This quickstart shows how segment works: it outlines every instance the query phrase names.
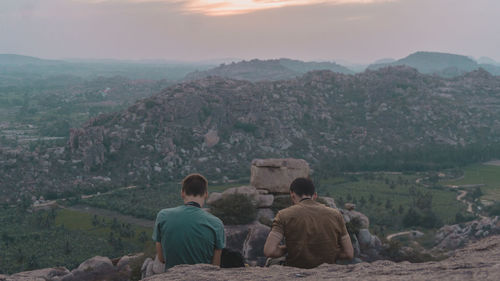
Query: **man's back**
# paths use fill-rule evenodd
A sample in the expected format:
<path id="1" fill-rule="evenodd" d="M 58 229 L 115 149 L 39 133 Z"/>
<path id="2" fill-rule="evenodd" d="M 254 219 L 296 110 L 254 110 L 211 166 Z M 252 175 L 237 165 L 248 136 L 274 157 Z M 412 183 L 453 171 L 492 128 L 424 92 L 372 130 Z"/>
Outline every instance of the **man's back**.
<path id="1" fill-rule="evenodd" d="M 163 253 L 165 259 L 166 269 L 179 264 L 186 264 L 211 263 L 214 253 L 214 249 L 223 249 L 225 242 L 223 223 L 216 217 L 195 206 L 179 206 L 179 207 L 162 210 L 158 213 L 153 234 L 153 239 L 157 242 L 161 242 Z"/>
<path id="2" fill-rule="evenodd" d="M 347 232 L 342 215 L 338 210 L 327 207 L 310 199 L 306 199 L 295 205 L 280 211 L 277 215 L 273 223 L 273 231 L 281 232 L 284 236 L 288 252 L 286 260 L 286 265 L 303 268 L 312 268 L 324 263 L 335 263 L 340 252 L 340 240 Z"/>

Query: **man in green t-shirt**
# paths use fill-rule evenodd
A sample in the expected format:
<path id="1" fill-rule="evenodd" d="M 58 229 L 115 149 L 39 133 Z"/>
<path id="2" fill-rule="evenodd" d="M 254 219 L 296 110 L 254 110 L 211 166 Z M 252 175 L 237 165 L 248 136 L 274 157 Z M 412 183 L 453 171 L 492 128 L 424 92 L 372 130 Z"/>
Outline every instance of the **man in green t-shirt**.
<path id="1" fill-rule="evenodd" d="M 184 201 L 184 205 L 173 208 L 163 209 L 157 215 L 154 229 L 152 237 L 155 242 L 159 261 L 165 264 L 165 270 L 180 264 L 197 264 L 201 263 L 208 264 L 220 265 L 221 252 L 225 245 L 225 236 L 223 224 L 221 220 L 209 213 L 201 209 L 208 195 L 207 187 L 208 183 L 206 179 L 202 175 L 196 174 L 190 174 L 182 182 L 181 195 Z"/>

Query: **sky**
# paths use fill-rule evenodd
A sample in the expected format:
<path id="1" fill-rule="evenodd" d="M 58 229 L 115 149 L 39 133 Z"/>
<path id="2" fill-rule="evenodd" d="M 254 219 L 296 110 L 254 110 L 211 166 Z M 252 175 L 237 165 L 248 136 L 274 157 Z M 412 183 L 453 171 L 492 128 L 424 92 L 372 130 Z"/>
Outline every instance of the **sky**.
<path id="1" fill-rule="evenodd" d="M 401 58 L 417 51 L 435 51 L 467 55 L 477 58 L 485 55 L 500 62 L 500 0 L 231 0 L 0 0 L 0 53 L 13 53 L 52 59 L 76 58 L 155 59 L 194 61 L 227 58 L 249 59 L 290 58 L 305 60 L 330 60 L 369 63 L 382 58 Z"/>

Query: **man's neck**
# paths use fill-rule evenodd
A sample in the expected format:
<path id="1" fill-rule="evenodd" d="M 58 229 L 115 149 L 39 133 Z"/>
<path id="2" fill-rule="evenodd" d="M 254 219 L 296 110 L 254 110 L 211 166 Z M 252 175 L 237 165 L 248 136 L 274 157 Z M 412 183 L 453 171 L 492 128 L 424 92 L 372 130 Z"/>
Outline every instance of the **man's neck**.
<path id="1" fill-rule="evenodd" d="M 187 204 L 189 202 L 195 202 L 201 206 L 202 207 L 203 207 L 205 200 L 205 198 L 201 196 L 186 196 L 182 199 L 184 200 L 184 204 Z"/>

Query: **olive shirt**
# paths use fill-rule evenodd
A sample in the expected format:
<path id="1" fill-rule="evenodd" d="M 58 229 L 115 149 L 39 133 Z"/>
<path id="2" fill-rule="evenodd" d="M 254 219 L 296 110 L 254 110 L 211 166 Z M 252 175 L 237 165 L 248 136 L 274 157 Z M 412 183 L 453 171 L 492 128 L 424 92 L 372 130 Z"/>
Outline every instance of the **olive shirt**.
<path id="1" fill-rule="evenodd" d="M 337 258 L 341 251 L 340 241 L 343 236 L 348 234 L 342 214 L 336 209 L 331 208 L 310 199 L 308 199 L 278 212 L 273 222 L 272 230 L 284 235 L 288 253 L 286 260 L 286 265 L 301 268 L 312 268 L 324 263 L 332 264 L 336 262 Z"/>
<path id="2" fill-rule="evenodd" d="M 183 205 L 178 207 L 161 210 L 157 216 L 152 237 L 154 241 L 161 243 L 162 247 L 163 255 L 165 259 L 165 270 L 179 264 L 198 264 L 200 263 L 211 264 L 214 253 L 214 249 L 223 249 L 225 246 L 225 240 L 224 227 L 222 221 L 216 217 L 198 207 L 194 206 Z"/>

